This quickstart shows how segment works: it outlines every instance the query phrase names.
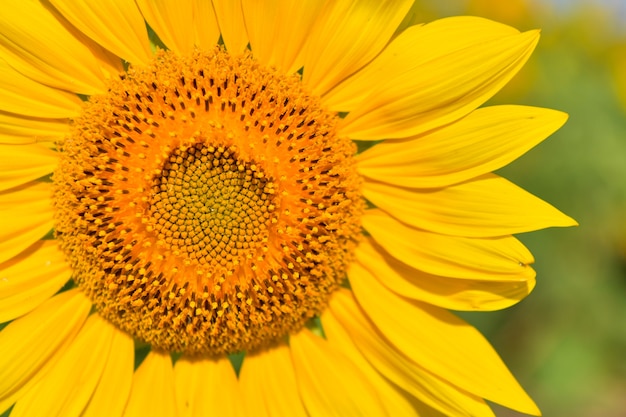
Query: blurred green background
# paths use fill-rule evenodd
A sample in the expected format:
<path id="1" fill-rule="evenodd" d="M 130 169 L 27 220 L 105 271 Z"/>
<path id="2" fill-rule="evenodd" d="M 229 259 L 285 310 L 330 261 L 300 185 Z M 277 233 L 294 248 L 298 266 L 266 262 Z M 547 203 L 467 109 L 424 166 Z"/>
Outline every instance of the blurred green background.
<path id="1" fill-rule="evenodd" d="M 542 29 L 541 41 L 526 68 L 488 104 L 515 103 L 558 109 L 570 114 L 569 122 L 553 136 L 500 173 L 575 218 L 580 224 L 578 228 L 546 230 L 519 236 L 536 257 L 537 287 L 529 297 L 514 307 L 494 313 L 473 313 L 462 315 L 484 332 L 547 417 L 626 417 L 626 0 L 562 0 L 558 1 L 506 0 L 416 0 L 413 22 L 425 22 L 442 17 L 463 14 L 482 16 L 511 25 L 521 30 Z M 495 406 L 497 416 L 508 417 L 521 415 Z"/>

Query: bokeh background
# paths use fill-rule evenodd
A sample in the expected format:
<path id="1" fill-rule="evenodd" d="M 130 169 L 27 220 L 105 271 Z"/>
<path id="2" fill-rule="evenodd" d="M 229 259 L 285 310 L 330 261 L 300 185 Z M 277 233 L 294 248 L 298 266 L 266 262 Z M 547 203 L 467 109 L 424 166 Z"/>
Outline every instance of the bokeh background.
<path id="1" fill-rule="evenodd" d="M 560 109 L 570 115 L 568 123 L 557 133 L 500 173 L 575 218 L 580 224 L 578 228 L 546 230 L 519 236 L 536 257 L 537 285 L 533 293 L 518 305 L 499 312 L 462 314 L 489 338 L 522 384 L 536 401 L 546 417 L 626 417 L 626 0 L 417 0 L 412 19 L 416 22 L 426 22 L 441 17 L 465 14 L 487 17 L 513 26 L 521 30 L 542 29 L 542 36 L 536 51 L 524 69 L 490 104 L 515 103 Z M 498 417 L 508 417 L 521 415 L 495 406 Z"/>

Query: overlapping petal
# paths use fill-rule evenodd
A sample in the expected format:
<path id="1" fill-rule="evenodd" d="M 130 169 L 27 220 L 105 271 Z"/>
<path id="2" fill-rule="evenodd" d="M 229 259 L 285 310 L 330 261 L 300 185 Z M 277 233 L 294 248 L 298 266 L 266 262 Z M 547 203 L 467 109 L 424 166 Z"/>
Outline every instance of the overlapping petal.
<path id="1" fill-rule="evenodd" d="M 19 417 L 42 416 L 59 417 L 80 416 L 94 393 L 107 364 L 107 360 L 111 351 L 111 344 L 116 330 L 114 326 L 103 319 L 99 315 L 95 314 L 90 316 L 77 336 L 63 353 L 47 375 L 18 401 L 12 411 L 11 415 Z M 123 397 L 123 391 L 115 394 Z"/>
<path id="2" fill-rule="evenodd" d="M 39 241 L 22 253 L 19 258 L 15 258 L 0 264 L 0 322 L 6 322 L 14 319 L 32 310 L 54 295 L 71 277 L 72 271 L 65 261 L 65 257 L 55 241 Z"/>
<path id="3" fill-rule="evenodd" d="M 425 231 L 408 226 L 394 219 L 380 210 L 368 210 L 363 217 L 363 226 L 382 247 L 391 255 L 410 266 L 431 274 L 458 278 L 493 281 L 517 279 L 524 282 L 536 275 L 529 265 L 535 261 L 532 255 L 518 240 L 510 236 L 486 239 L 468 238 L 442 235 Z"/>
<path id="4" fill-rule="evenodd" d="M 193 23 L 195 44 L 204 49 L 211 49 L 216 45 L 220 36 L 220 30 L 214 10 L 212 2 L 204 0 L 194 0 L 194 19 Z"/>
<path id="5" fill-rule="evenodd" d="M 190 53 L 194 50 L 195 36 L 195 26 L 189 23 L 194 21 L 194 6 L 197 0 L 181 0 L 177 1 L 157 0 L 136 0 L 137 3 L 147 23 L 152 27 L 159 37 L 168 48 L 180 54 L 186 54 Z"/>
<path id="6" fill-rule="evenodd" d="M 51 204 L 52 188 L 51 183 L 29 183 L 21 187 L 0 193 L 0 263 L 5 261 L 20 253 L 41 238 L 53 228 L 53 209 Z"/>
<path id="7" fill-rule="evenodd" d="M 0 110 L 0 144 L 31 144 L 39 142 L 53 142 L 57 141 L 68 133 L 70 129 L 69 119 L 56 119 L 20 116 L 12 113 L 7 113 Z"/>
<path id="8" fill-rule="evenodd" d="M 174 369 L 174 377 L 178 417 L 202 417 L 212 415 L 239 417 L 246 417 L 241 411 L 241 393 L 235 372 L 228 358 L 224 356 L 218 359 L 181 357 L 176 363 Z"/>
<path id="9" fill-rule="evenodd" d="M 152 54 L 150 48 L 150 44 L 143 17 L 139 11 L 135 2 L 124 0 L 112 0 L 104 1 L 90 0 L 86 1 L 58 0 L 50 0 L 56 9 L 73 25 L 84 34 L 116 55 L 129 62 L 136 64 L 146 64 L 151 60 Z"/>
<path id="10" fill-rule="evenodd" d="M 131 336 L 107 323 L 108 328 L 102 331 L 113 332 L 111 343 L 108 350 L 105 354 L 107 358 L 104 366 L 104 370 L 100 378 L 92 396 L 87 405 L 80 415 L 82 417 L 97 417 L 101 416 L 102 410 L 107 410 L 107 417 L 121 416 L 130 392 L 133 375 L 134 353 L 134 342 Z"/>
<path id="11" fill-rule="evenodd" d="M 410 301 L 391 292 L 370 274 L 357 273 L 358 278 L 350 281 L 357 300 L 382 334 L 400 351 L 433 374 L 438 375 L 464 390 L 478 396 L 528 414 L 538 415 L 539 411 L 508 370 L 493 348 L 475 328 L 447 311 L 421 302 Z"/>
<path id="12" fill-rule="evenodd" d="M 59 155 L 55 152 L 39 144 L 29 145 L 12 145 L 0 144 L 0 192 L 26 183 L 42 177 L 51 173 L 57 164 Z"/>
<path id="13" fill-rule="evenodd" d="M 482 19 L 465 17 L 443 19 L 408 32 L 414 38 L 407 41 L 423 47 L 422 53 L 415 53 L 410 49 L 392 58 L 373 79 L 362 79 L 360 86 L 367 89 L 369 93 L 343 120 L 340 132 L 354 139 L 373 140 L 407 138 L 447 125 L 465 116 L 485 102 L 504 86 L 524 64 L 532 52 L 539 38 L 539 32 L 532 31 L 519 34 L 503 33 L 502 26 Z M 469 45 L 460 39 L 465 36 L 475 41 Z M 470 35 L 477 32 L 486 34 L 482 38 Z"/>
<path id="14" fill-rule="evenodd" d="M 81 108 L 81 101 L 76 94 L 46 86 L 34 81 L 15 70 L 4 60 L 0 58 L 0 110 L 9 113 L 39 118 L 66 118 L 78 116 Z"/>
<path id="15" fill-rule="evenodd" d="M 329 333 L 329 337 L 335 337 L 342 327 L 348 333 L 361 353 L 374 368 L 388 379 L 423 403 L 447 416 L 493 416 L 493 412 L 482 399 L 458 388 L 443 379 L 446 376 L 437 376 L 432 374 L 398 350 L 386 340 L 375 326 L 364 314 L 349 291 L 341 290 L 333 294 L 329 306 L 329 310 L 324 316 L 324 325 Z"/>
<path id="16" fill-rule="evenodd" d="M 213 5 L 220 31 L 222 39 L 227 50 L 232 54 L 237 54 L 241 53 L 246 49 L 249 42 L 245 25 L 243 11 L 240 1 L 224 0 L 213 0 Z"/>
<path id="17" fill-rule="evenodd" d="M 125 417 L 142 417 L 146 416 L 159 417 L 168 417 L 176 415 L 176 407 L 174 373 L 170 354 L 152 351 L 147 356 L 133 375 L 131 390 L 123 415 Z"/>
<path id="18" fill-rule="evenodd" d="M 61 355 L 71 346 L 76 336 L 82 327 L 92 306 L 91 302 L 78 290 L 70 290 L 53 297 L 28 314 L 12 322 L 0 332 L 0 411 L 4 411 L 19 399 L 42 379 L 56 363 Z"/>
<path id="19" fill-rule="evenodd" d="M 253 0 L 243 0 L 243 8 L 246 27 L 252 51 L 256 59 L 261 63 L 268 66 L 274 66 L 288 74 L 298 71 L 303 65 L 304 55 L 303 51 L 311 29 L 324 3 L 318 0 L 304 0 L 300 1 L 280 0 L 257 1 Z"/>
<path id="20" fill-rule="evenodd" d="M 242 389 L 244 407 L 246 411 L 245 415 L 266 416 L 270 417 L 275 416 L 287 415 L 295 417 L 304 417 L 308 416 L 299 394 L 294 367 L 289 348 L 284 342 L 276 346 L 251 354 L 246 355 L 239 377 Z"/>
<path id="21" fill-rule="evenodd" d="M 528 276 L 526 280 L 520 280 L 518 276 L 508 280 L 501 277 L 498 281 L 493 281 L 465 279 L 458 279 L 429 274 L 409 266 L 390 255 L 372 240 L 372 238 L 360 243 L 355 252 L 356 258 L 356 263 L 352 265 L 349 274 L 351 280 L 357 280 L 363 275 L 371 276 L 400 296 L 424 302 L 448 309 L 463 311 L 486 311 L 502 309 L 517 303 L 528 295 L 535 286 L 535 275 Z"/>
<path id="22" fill-rule="evenodd" d="M 373 180 L 401 186 L 419 188 L 437 188 L 459 183 L 496 170 L 508 164 L 545 139 L 565 123 L 568 115 L 554 110 L 523 106 L 502 105 L 477 109 L 464 118 L 452 124 L 419 137 L 413 140 L 397 141 L 388 141 L 380 143 L 357 156 L 359 173 Z"/>
<path id="23" fill-rule="evenodd" d="M 449 187 L 436 189 L 414 189 L 394 186 L 372 181 L 366 181 L 363 188 L 363 195 L 372 203 L 406 224 L 437 233 L 469 237 L 482 237 L 503 236 L 558 226 L 564 227 L 577 225 L 575 221 L 552 206 L 501 177 L 490 173 L 472 180 Z"/>
<path id="24" fill-rule="evenodd" d="M 326 3 L 311 31 L 304 61 L 303 83 L 309 86 L 313 93 L 321 96 L 341 81 L 360 69 L 371 60 L 384 48 L 411 6 L 412 1 L 404 0 L 343 0 Z"/>
<path id="25" fill-rule="evenodd" d="M 0 15 L 0 51 L 3 59 L 22 74 L 46 85 L 82 94 L 94 94 L 105 91 L 100 61 L 94 56 L 94 50 L 87 37 L 76 30 L 72 31 L 39 1 L 4 0 L 3 11 Z"/>
<path id="26" fill-rule="evenodd" d="M 320 337 L 315 335 L 306 328 L 289 338 L 299 391 L 310 417 L 329 417 L 333 416 L 342 417 L 368 415 L 384 415 L 384 408 L 379 399 L 374 388 L 364 377 L 362 373 L 343 353 Z"/>
<path id="27" fill-rule="evenodd" d="M 396 416 L 400 417 L 409 416 L 421 416 L 410 399 L 395 385 L 379 373 L 366 359 L 357 348 L 345 329 L 339 325 L 337 321 L 327 309 L 321 316 L 324 332 L 329 344 L 333 346 L 349 358 L 358 368 L 363 374 L 366 379 L 375 389 L 386 412 L 387 416 Z"/>
<path id="28" fill-rule="evenodd" d="M 324 102 L 331 108 L 338 111 L 351 111 L 370 94 L 373 85 L 379 83 L 386 71 L 396 70 L 400 73 L 400 67 L 408 69 L 410 65 L 420 65 L 438 57 L 457 52 L 478 43 L 496 39 L 505 36 L 518 34 L 519 31 L 509 26 L 488 20 L 474 17 L 455 17 L 450 19 L 442 19 L 423 25 L 413 25 L 405 29 L 387 45 L 381 53 L 370 63 L 361 70 L 338 85 L 324 96 Z M 441 25 L 447 26 L 442 30 Z"/>

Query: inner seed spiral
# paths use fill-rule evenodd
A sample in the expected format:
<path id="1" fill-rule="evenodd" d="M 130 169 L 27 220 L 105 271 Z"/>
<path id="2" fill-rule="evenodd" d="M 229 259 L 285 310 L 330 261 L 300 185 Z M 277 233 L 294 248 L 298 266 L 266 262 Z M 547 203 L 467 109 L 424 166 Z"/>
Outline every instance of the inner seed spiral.
<path id="1" fill-rule="evenodd" d="M 203 265 L 218 261 L 222 265 L 232 265 L 233 261 L 254 253 L 255 249 L 262 240 L 267 238 L 267 225 L 270 219 L 269 205 L 273 207 L 274 184 L 259 174 L 256 164 L 244 164 L 233 159 L 234 148 L 215 148 L 199 143 L 185 150 L 175 149 L 165 164 L 159 177 L 154 178 L 149 206 L 153 223 L 150 227 L 157 235 L 160 242 L 169 250 L 179 256 L 194 260 Z"/>
<path id="2" fill-rule="evenodd" d="M 298 76 L 286 76 L 262 66 L 248 56 L 233 57 L 219 48 L 185 57 L 162 51 L 148 67 L 132 68 L 119 80 L 112 81 L 107 94 L 91 97 L 68 138 L 60 144 L 62 158 L 55 175 L 56 234 L 74 271 L 74 279 L 93 301 L 99 313 L 125 331 L 161 350 L 215 355 L 259 348 L 300 329 L 307 320 L 323 311 L 329 295 L 342 282 L 360 235 L 360 218 L 364 208 L 353 156 L 356 150 L 349 139 L 337 136 L 337 115 L 324 110 L 316 97 L 304 93 Z"/>

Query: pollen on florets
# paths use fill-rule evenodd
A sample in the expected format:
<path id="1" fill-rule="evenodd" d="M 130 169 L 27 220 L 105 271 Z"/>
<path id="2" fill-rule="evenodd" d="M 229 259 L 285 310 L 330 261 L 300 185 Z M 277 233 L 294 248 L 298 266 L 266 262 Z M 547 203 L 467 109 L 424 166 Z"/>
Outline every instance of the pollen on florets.
<path id="1" fill-rule="evenodd" d="M 323 109 L 316 98 L 303 92 L 298 76 L 285 76 L 259 65 L 249 56 L 232 57 L 220 49 L 184 57 L 162 51 L 147 68 L 131 68 L 124 77 L 111 83 L 108 93 L 91 98 L 70 134 L 60 145 L 63 157 L 54 177 L 57 236 L 75 273 L 75 281 L 92 299 L 99 313 L 122 329 L 160 349 L 190 353 L 223 354 L 260 347 L 301 328 L 307 320 L 322 311 L 331 292 L 341 283 L 360 235 L 360 217 L 364 208 L 354 162 L 354 147 L 349 139 L 336 136 L 336 115 Z"/>

